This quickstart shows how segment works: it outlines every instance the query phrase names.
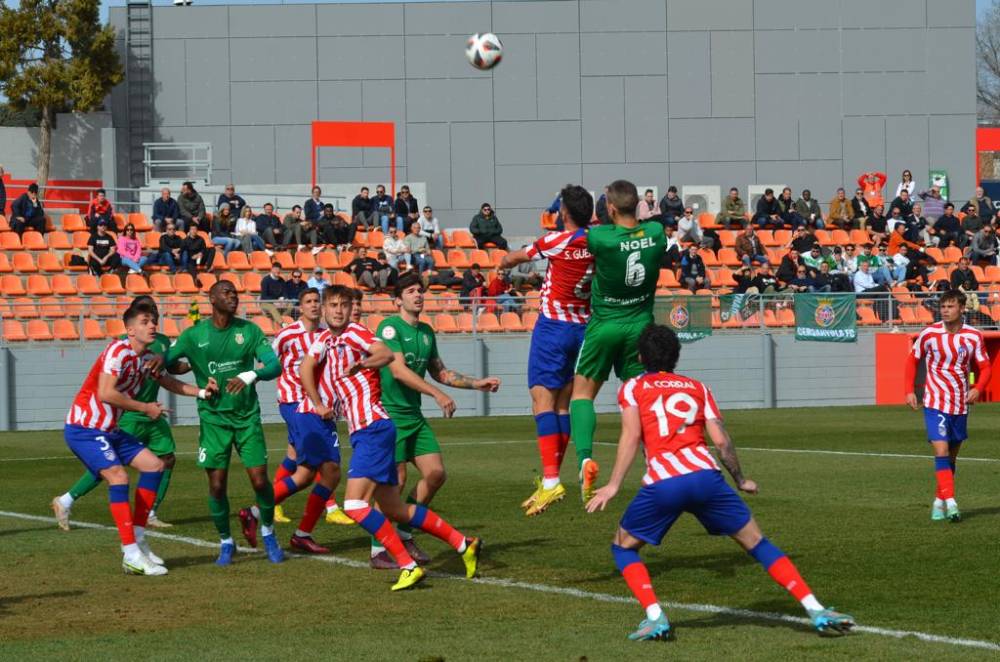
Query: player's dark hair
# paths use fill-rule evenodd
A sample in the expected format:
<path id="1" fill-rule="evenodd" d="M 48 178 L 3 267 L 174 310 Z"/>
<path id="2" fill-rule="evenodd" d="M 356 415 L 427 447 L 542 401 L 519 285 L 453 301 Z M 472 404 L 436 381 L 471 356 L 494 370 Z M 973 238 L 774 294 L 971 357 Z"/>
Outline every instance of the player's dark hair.
<path id="1" fill-rule="evenodd" d="M 584 228 L 588 226 L 593 215 L 594 209 L 594 204 L 593 199 L 589 192 L 581 186 L 577 185 L 568 185 L 561 190 L 560 195 L 562 204 L 566 209 L 574 224 L 579 228 Z"/>
<path id="2" fill-rule="evenodd" d="M 235 289 L 235 285 L 231 281 L 224 279 L 220 279 L 213 284 L 210 288 L 208 293 L 210 298 L 218 293 L 221 289 L 227 285 Z"/>
<path id="3" fill-rule="evenodd" d="M 364 293 L 361 289 L 355 288 L 354 287 L 351 292 L 351 296 L 353 301 L 359 304 L 363 301 Z"/>
<path id="4" fill-rule="evenodd" d="M 966 294 L 960 290 L 956 289 L 949 289 L 940 296 L 939 305 L 951 301 L 956 302 L 959 306 L 964 308 L 966 304 L 967 300 Z"/>
<path id="5" fill-rule="evenodd" d="M 404 274 L 398 278 L 393 290 L 394 298 L 399 299 L 405 290 L 415 285 L 420 285 L 422 293 L 425 289 L 422 278 L 416 272 L 410 272 L 408 273 Z"/>
<path id="6" fill-rule="evenodd" d="M 320 296 L 320 292 L 317 288 L 311 287 L 307 287 L 299 293 L 298 300 L 299 304 L 301 305 L 306 295 L 313 294 Z"/>
<path id="7" fill-rule="evenodd" d="M 667 326 L 650 323 L 641 333 L 638 342 L 638 348 L 640 360 L 646 370 L 652 372 L 662 371 L 667 372 L 673 372 L 679 359 L 680 349 L 680 342 L 674 331 Z"/>
<path id="8" fill-rule="evenodd" d="M 624 214 L 634 214 L 639 201 L 638 193 L 636 187 L 632 182 L 625 180 L 615 180 L 608 186 L 607 199 L 620 212 Z"/>
<path id="9" fill-rule="evenodd" d="M 323 290 L 322 297 L 322 302 L 325 303 L 330 300 L 336 298 L 341 298 L 353 302 L 355 299 L 354 288 L 343 285 L 331 285 Z"/>
<path id="10" fill-rule="evenodd" d="M 123 314 L 123 322 L 126 326 L 139 316 L 143 314 L 148 314 L 156 321 L 158 314 L 156 307 L 152 302 L 144 302 L 134 303 L 128 307 Z"/>
<path id="11" fill-rule="evenodd" d="M 129 309 L 139 305 L 146 305 L 151 306 L 153 312 L 154 322 L 158 323 L 159 319 L 158 308 L 155 299 L 149 295 L 140 295 L 135 297 L 129 306 Z"/>

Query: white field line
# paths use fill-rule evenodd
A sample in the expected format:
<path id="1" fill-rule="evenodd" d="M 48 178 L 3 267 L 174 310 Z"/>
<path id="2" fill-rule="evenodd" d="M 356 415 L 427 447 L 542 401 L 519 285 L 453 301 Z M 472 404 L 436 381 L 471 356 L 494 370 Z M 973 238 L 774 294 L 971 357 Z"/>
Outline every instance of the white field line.
<path id="1" fill-rule="evenodd" d="M 916 454 L 886 453 L 854 451 L 840 451 L 820 449 L 796 449 L 737 446 L 738 451 L 789 453 L 843 456 L 851 456 L 914 459 L 926 460 L 932 457 L 929 453 L 925 455 Z M 499 440 L 475 442 L 445 442 L 441 445 L 445 448 L 451 447 L 484 446 L 519 444 L 536 444 L 534 439 L 519 439 L 517 440 Z M 0 463 L 9 462 L 42 461 L 76 459 L 71 453 L 66 455 L 22 458 L 0 458 Z M 968 462 L 1000 463 L 1000 458 L 985 458 L 961 456 L 960 461 Z M 195 455 L 198 451 L 177 451 L 175 455 Z M 596 441 L 595 445 L 617 446 L 616 442 L 606 442 Z M 267 449 L 271 452 L 280 452 L 285 450 L 286 446 Z"/>
<path id="2" fill-rule="evenodd" d="M 480 577 L 470 581 L 476 584 L 559 595 L 594 601 L 621 604 L 635 604 L 635 600 L 627 597 L 557 586 L 524 582 L 500 578 Z M 911 637 L 925 642 L 995 651 L 1000 651 L 1000 644 L 989 641 L 945 636 L 916 631 L 900 630 L 860 625 L 855 627 L 853 631 L 899 639 Z M 805 618 L 770 612 L 763 612 L 708 604 L 664 602 L 663 606 L 669 609 L 693 612 L 726 615 L 747 619 L 786 622 L 810 626 L 811 622 Z M 304 555 L 286 552 L 288 556 L 360 569 L 369 569 L 368 563 L 331 555 Z M 219 544 L 201 539 L 147 530 L 146 535 L 150 537 L 205 548 L 217 549 Z M 0 510 L 0 516 L 24 520 L 55 524 L 54 518 Z M 114 531 L 115 527 L 93 523 L 74 521 L 73 525 L 81 528 Z M 444 579 L 467 581 L 463 576 L 447 573 L 433 572 L 430 576 Z M 255 553 L 261 551 L 240 546 L 238 552 Z"/>

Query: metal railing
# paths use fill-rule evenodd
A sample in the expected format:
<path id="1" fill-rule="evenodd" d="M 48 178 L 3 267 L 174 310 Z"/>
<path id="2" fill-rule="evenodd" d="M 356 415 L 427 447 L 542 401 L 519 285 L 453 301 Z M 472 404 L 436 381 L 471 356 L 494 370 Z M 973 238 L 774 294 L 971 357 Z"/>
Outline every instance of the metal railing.
<path id="1" fill-rule="evenodd" d="M 171 143 L 143 143 L 144 153 L 144 179 L 146 187 L 156 186 L 168 182 L 180 180 L 200 181 L 207 185 L 212 185 L 212 143 L 196 142 L 187 143 L 173 142 Z"/>

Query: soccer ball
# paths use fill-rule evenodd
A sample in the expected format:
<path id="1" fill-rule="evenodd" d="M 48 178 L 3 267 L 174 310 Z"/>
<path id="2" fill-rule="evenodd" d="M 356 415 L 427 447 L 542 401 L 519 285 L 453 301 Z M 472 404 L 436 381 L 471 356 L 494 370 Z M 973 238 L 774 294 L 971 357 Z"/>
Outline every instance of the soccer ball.
<path id="1" fill-rule="evenodd" d="M 502 43 L 496 35 L 491 33 L 479 34 L 477 33 L 468 38 L 466 49 L 466 55 L 471 65 L 480 70 L 488 70 L 497 65 L 502 60 Z"/>

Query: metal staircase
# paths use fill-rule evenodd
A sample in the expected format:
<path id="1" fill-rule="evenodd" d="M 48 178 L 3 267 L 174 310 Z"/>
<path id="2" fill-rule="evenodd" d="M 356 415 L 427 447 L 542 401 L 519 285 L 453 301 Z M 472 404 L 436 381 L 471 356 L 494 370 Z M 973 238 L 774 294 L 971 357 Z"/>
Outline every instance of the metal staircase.
<path id="1" fill-rule="evenodd" d="M 125 79 L 127 104 L 129 185 L 134 187 L 144 185 L 145 174 L 143 161 L 145 156 L 144 143 L 152 142 L 154 137 L 154 96 L 152 40 L 152 4 L 150 0 L 127 0 L 126 65 Z"/>

